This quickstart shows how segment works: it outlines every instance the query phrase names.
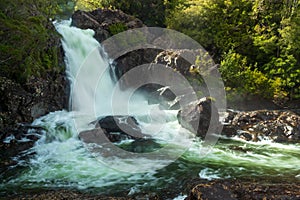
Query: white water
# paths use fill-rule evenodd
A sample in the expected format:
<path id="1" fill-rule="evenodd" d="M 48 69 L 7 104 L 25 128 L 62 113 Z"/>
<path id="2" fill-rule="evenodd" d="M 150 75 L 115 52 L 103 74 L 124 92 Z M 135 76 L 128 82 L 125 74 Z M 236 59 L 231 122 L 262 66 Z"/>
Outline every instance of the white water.
<path id="1" fill-rule="evenodd" d="M 176 117 L 177 111 L 160 111 L 157 105 L 149 106 L 141 96 L 137 95 L 131 98 L 128 108 L 123 106 L 124 103 L 120 97 L 120 106 L 112 112 L 111 105 L 112 91 L 117 89 L 109 74 L 109 60 L 101 55 L 101 47 L 93 37 L 93 31 L 69 27 L 68 22 L 56 25 L 58 30 L 63 36 L 63 45 L 66 55 L 67 73 L 71 83 L 72 92 L 70 106 L 72 112 L 60 111 L 49 114 L 34 121 L 33 125 L 44 127 L 48 132 L 29 150 L 24 154 L 36 153 L 25 163 L 20 161 L 16 167 L 21 165 L 28 167 L 16 177 L 9 178 L 1 186 L 28 188 L 67 187 L 81 189 L 93 188 L 99 193 L 105 193 L 111 190 L 126 191 L 131 194 L 143 191 L 143 188 L 153 187 L 158 188 L 169 183 L 176 183 L 178 179 L 187 179 L 186 175 L 182 178 L 179 172 L 183 171 L 208 180 L 212 179 L 248 175 L 258 176 L 263 175 L 273 175 L 286 176 L 290 174 L 296 178 L 300 177 L 300 166 L 299 162 L 300 150 L 300 145 L 286 145 L 269 142 L 259 143 L 252 143 L 241 141 L 234 141 L 217 144 L 209 155 L 204 158 L 199 155 L 202 141 L 189 137 L 189 131 L 181 129 Z M 168 145 L 167 152 L 176 155 L 184 153 L 181 158 L 166 168 L 163 168 L 176 158 L 172 156 L 168 157 L 164 156 L 153 159 L 146 156 L 127 158 L 128 159 L 109 158 L 91 154 L 84 143 L 78 139 L 78 131 L 93 128 L 89 123 L 98 117 L 111 114 L 132 114 L 137 118 L 144 132 L 156 139 L 163 145 Z M 244 148 L 246 152 L 232 151 L 229 147 L 235 145 Z M 129 93 L 119 91 L 123 96 Z M 188 150 L 186 144 L 191 145 Z"/>
<path id="2" fill-rule="evenodd" d="M 140 156 L 128 157 L 124 159 L 118 159 L 118 157 L 106 157 L 100 154 L 95 155 L 88 150 L 86 146 L 78 137 L 79 131 L 94 128 L 90 123 L 100 116 L 116 114 L 124 114 L 135 115 L 137 119 L 142 126 L 144 132 L 161 141 L 163 145 L 167 145 L 167 150 L 162 153 L 170 152 L 176 156 L 178 151 L 185 150 L 185 140 L 189 141 L 189 135 L 187 131 L 182 132 L 176 117 L 177 112 L 171 111 L 166 111 L 162 116 L 162 111 L 158 110 L 158 105 L 148 105 L 144 98 L 138 94 L 131 97 L 127 107 L 127 102 L 122 102 L 122 95 L 128 95 L 129 92 L 120 91 L 113 82 L 109 73 L 109 61 L 102 52 L 101 47 L 93 37 L 93 30 L 83 30 L 69 26 L 70 22 L 64 22 L 56 25 L 57 30 L 63 37 L 63 47 L 66 55 L 67 75 L 71 83 L 71 87 L 70 112 L 64 111 L 59 111 L 49 114 L 34 121 L 33 125 L 44 127 L 48 131 L 35 145 L 28 153 L 35 152 L 35 155 L 25 165 L 31 168 L 16 179 L 9 180 L 9 184 L 23 184 L 23 187 L 73 187 L 81 189 L 90 188 L 101 188 L 118 184 L 127 184 L 134 183 L 135 187 L 146 184 L 150 179 L 153 185 L 157 181 L 154 176 L 156 170 L 162 168 L 171 162 L 174 156 L 160 154 L 158 149 L 158 157 L 148 156 Z M 112 93 L 113 89 L 121 94 L 117 95 L 120 99 L 120 107 L 116 106 L 112 112 Z"/>

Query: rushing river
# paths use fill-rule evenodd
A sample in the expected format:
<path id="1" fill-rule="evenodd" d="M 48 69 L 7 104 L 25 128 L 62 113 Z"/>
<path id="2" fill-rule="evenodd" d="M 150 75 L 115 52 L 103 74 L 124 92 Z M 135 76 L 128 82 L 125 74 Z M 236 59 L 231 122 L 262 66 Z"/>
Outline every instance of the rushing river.
<path id="1" fill-rule="evenodd" d="M 152 159 L 146 156 L 141 156 L 123 159 L 116 157 L 110 159 L 100 155 L 94 155 L 78 137 L 78 133 L 82 130 L 86 130 L 91 128 L 90 122 L 101 116 L 112 114 L 110 107 L 110 99 L 114 84 L 109 68 L 110 61 L 102 51 L 100 46 L 93 36 L 93 30 L 83 30 L 69 26 L 69 22 L 56 24 L 57 30 L 63 35 L 63 46 L 65 51 L 67 68 L 67 74 L 72 83 L 71 112 L 63 111 L 54 112 L 35 120 L 32 125 L 44 127 L 46 131 L 35 144 L 34 147 L 24 152 L 16 158 L 17 164 L 7 171 L 0 183 L 2 190 L 15 190 L 38 189 L 65 188 L 92 191 L 96 193 L 109 194 L 120 192 L 132 194 L 144 191 L 159 191 L 173 186 L 180 188 L 187 180 L 197 177 L 208 179 L 240 178 L 283 179 L 300 182 L 300 144 L 279 144 L 271 141 L 253 142 L 248 142 L 234 138 L 220 138 L 216 145 L 204 155 L 198 153 L 202 148 L 203 142 L 199 139 L 192 137 L 188 130 L 182 129 L 177 120 L 177 111 L 163 111 L 164 116 L 162 121 L 159 110 L 158 105 L 148 105 L 146 100 L 140 95 L 133 95 L 129 103 L 130 114 L 135 116 L 145 133 L 151 134 L 152 127 L 162 127 L 159 131 L 151 136 L 163 147 L 168 146 L 167 153 L 172 155 L 168 157 L 163 156 Z M 96 51 L 95 60 L 87 61 L 89 68 L 82 70 L 82 63 Z M 122 146 L 130 145 L 130 139 L 115 145 Z M 90 101 L 91 94 L 100 103 L 96 105 Z M 102 71 L 97 71 L 94 66 L 103 66 Z M 151 117 L 147 116 L 152 110 L 156 111 Z M 97 87 L 90 88 L 90 85 L 97 83 Z M 121 109 L 113 113 L 123 114 Z M 92 115 L 88 115 L 92 110 L 96 111 Z M 77 76 L 80 70 L 82 76 Z M 98 81 L 99 76 L 103 77 Z"/>

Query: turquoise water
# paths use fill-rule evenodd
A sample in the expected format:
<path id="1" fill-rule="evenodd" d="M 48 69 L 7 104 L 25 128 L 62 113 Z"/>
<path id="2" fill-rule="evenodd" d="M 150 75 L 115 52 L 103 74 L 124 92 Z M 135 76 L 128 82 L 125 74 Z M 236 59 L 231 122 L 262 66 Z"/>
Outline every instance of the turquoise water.
<path id="1" fill-rule="evenodd" d="M 19 188 L 20 190 L 36 188 L 65 188 L 92 191 L 99 193 L 125 192 L 129 194 L 146 190 L 162 190 L 175 185 L 179 187 L 192 178 L 198 177 L 210 180 L 223 178 L 262 179 L 274 179 L 291 181 L 295 182 L 299 181 L 300 167 L 299 163 L 300 153 L 300 144 L 281 144 L 265 141 L 255 143 L 232 139 L 220 139 L 217 144 L 210 149 L 208 154 L 201 156 L 202 141 L 196 138 L 190 138 L 191 142 L 189 149 L 175 142 L 170 148 L 176 153 L 180 147 L 184 150 L 182 155 L 177 159 L 169 162 L 168 158 L 162 157 L 154 160 L 143 156 L 136 158 L 121 158 L 115 157 L 111 160 L 91 153 L 86 146 L 78 137 L 73 122 L 74 114 L 63 111 L 59 111 L 50 114 L 34 122 L 35 125 L 43 126 L 48 129 L 47 133 L 37 142 L 33 148 L 26 152 L 31 155 L 24 160 L 20 159 L 18 164 L 7 172 L 1 182 L 1 188 L 9 190 Z M 179 128 L 176 118 L 170 117 L 168 131 L 160 133 L 167 135 L 164 139 L 161 135 L 156 138 L 163 148 L 170 139 L 170 132 L 176 133 L 176 127 Z M 135 173 L 136 168 L 145 169 L 145 171 Z M 122 142 L 130 145 L 131 141 Z M 117 166 L 122 166 L 121 171 Z"/>
<path id="2" fill-rule="evenodd" d="M 211 180 L 232 178 L 266 180 L 284 180 L 300 183 L 300 144 L 280 144 L 270 141 L 248 142 L 233 138 L 220 138 L 217 143 L 211 146 L 205 146 L 202 140 L 194 137 L 192 133 L 180 126 L 177 120 L 177 111 L 160 110 L 159 105 L 148 105 L 142 95 L 133 95 L 128 103 L 128 111 L 122 112 L 123 104 L 120 100 L 120 108 L 116 109 L 117 114 L 132 114 L 138 121 L 143 132 L 150 135 L 156 145 L 147 147 L 145 152 L 130 152 L 125 150 L 133 147 L 133 141 L 127 140 L 117 144 L 99 144 L 101 145 L 86 144 L 79 139 L 78 134 L 82 131 L 94 128 L 90 123 L 99 117 L 113 113 L 109 107 L 114 84 L 107 70 L 110 62 L 108 58 L 100 56 L 101 47 L 93 37 L 93 30 L 82 30 L 69 26 L 69 21 L 56 26 L 64 38 L 63 43 L 66 53 L 67 73 L 71 83 L 70 109 L 73 112 L 61 111 L 54 112 L 33 121 L 33 125 L 44 127 L 44 133 L 32 148 L 22 153 L 15 158 L 17 164 L 11 167 L 1 175 L 0 188 L 3 195 L 8 191 L 17 191 L 65 188 L 105 194 L 114 194 L 119 193 L 133 194 L 145 191 L 153 191 L 157 192 L 172 188 L 182 189 L 185 183 L 193 178 L 201 178 Z M 95 105 L 92 99 L 96 99 L 99 104 Z M 100 72 L 96 70 L 98 66 L 102 67 Z M 118 96 L 122 99 L 123 93 Z M 102 78 L 98 80 L 99 73 Z M 94 59 L 86 59 L 90 56 Z M 83 66 L 89 67 L 83 70 Z"/>

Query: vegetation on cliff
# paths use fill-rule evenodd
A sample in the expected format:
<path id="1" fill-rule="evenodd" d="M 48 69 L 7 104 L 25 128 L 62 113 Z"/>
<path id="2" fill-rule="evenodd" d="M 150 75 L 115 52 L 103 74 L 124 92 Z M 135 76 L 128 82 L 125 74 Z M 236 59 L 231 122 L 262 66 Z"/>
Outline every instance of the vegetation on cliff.
<path id="1" fill-rule="evenodd" d="M 2 0 L 0 4 L 0 75 L 4 76 L 21 83 L 26 82 L 27 78 L 32 75 L 37 76 L 41 76 L 47 71 L 58 71 L 62 70 L 63 62 L 60 62 L 61 56 L 59 41 L 60 37 L 56 32 L 52 24 L 51 19 L 60 12 L 65 3 L 57 1 L 33 0 Z"/>
<path id="2" fill-rule="evenodd" d="M 224 79 L 227 90 L 233 93 L 244 94 L 256 94 L 273 99 L 294 98 L 300 98 L 300 37 L 300 11 L 299 0 L 270 1 L 262 0 L 169 0 L 146 1 L 136 0 L 130 2 L 123 0 L 119 1 L 111 0 L 102 0 L 98 1 L 88 0 L 77 0 L 77 9 L 93 9 L 97 7 L 106 7 L 120 9 L 126 13 L 134 15 L 143 20 L 146 25 L 167 27 L 180 31 L 190 36 L 199 42 L 213 57 L 215 61 L 221 65 L 220 70 Z"/>
<path id="3" fill-rule="evenodd" d="M 220 64 L 220 71 L 225 82 L 226 89 L 233 94 L 256 94 L 273 99 L 300 98 L 300 12 L 299 0 L 270 1 L 260 0 L 243 1 L 235 0 L 166 0 L 147 1 L 135 0 L 130 2 L 123 0 L 119 1 L 113 0 L 75 0 L 65 1 L 59 0 L 48 2 L 44 0 L 31 1 L 18 0 L 3 0 L 0 4 L 0 61 L 1 65 L 0 74 L 23 83 L 31 75 L 40 75 L 49 70 L 60 70 L 59 56 L 59 37 L 49 20 L 58 14 L 66 13 L 66 16 L 72 12 L 75 4 L 77 9 L 90 10 L 103 7 L 122 10 L 141 19 L 147 26 L 158 26 L 171 28 L 187 34 L 199 42 L 213 57 L 216 63 Z M 111 27 L 112 32 L 119 32 L 120 27 Z"/>
<path id="4" fill-rule="evenodd" d="M 196 1 L 189 1 L 179 4 L 167 20 L 168 26 L 189 35 L 195 39 L 208 50 L 217 62 L 221 63 L 221 72 L 224 77 L 225 83 L 230 90 L 238 90 L 245 93 L 256 93 L 268 97 L 283 97 L 288 96 L 292 98 L 300 98 L 300 55 L 299 51 L 300 45 L 299 41 L 300 25 L 300 12 L 299 1 L 276 1 L 254 0 L 250 1 L 242 0 L 198 0 Z"/>

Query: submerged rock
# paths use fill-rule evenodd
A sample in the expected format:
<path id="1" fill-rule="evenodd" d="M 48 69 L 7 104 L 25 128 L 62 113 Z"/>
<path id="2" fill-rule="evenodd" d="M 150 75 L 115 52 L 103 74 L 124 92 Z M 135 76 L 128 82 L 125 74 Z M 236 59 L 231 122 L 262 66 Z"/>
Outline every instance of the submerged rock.
<path id="1" fill-rule="evenodd" d="M 220 126 L 219 117 L 218 111 L 213 102 L 211 98 L 206 97 L 194 102 L 193 102 L 179 110 L 178 115 L 177 113 L 177 118 L 182 127 L 187 129 L 196 134 L 196 136 L 203 138 L 207 135 L 208 131 L 211 133 L 217 132 Z M 209 131 L 209 126 L 211 129 Z"/>
<path id="2" fill-rule="evenodd" d="M 142 132 L 136 119 L 132 116 L 124 115 L 125 116 L 119 115 L 115 116 L 107 116 L 98 120 L 94 122 L 91 122 L 96 124 L 94 129 L 81 132 L 78 136 L 85 142 L 90 143 L 95 143 L 97 144 L 98 139 L 99 139 L 103 140 L 101 142 L 105 141 L 108 142 L 119 142 L 126 139 L 130 139 L 134 140 L 142 138 L 145 138 L 150 137 Z M 93 141 L 92 137 L 96 140 L 93 142 L 92 139 Z"/>
<path id="3" fill-rule="evenodd" d="M 300 142 L 300 116 L 295 113 L 291 111 L 277 110 L 259 110 L 261 111 L 239 112 L 228 111 L 229 113 L 227 120 L 227 125 L 224 126 L 222 133 L 230 137 L 237 136 L 242 139 L 249 141 L 260 141 L 265 139 L 274 141 L 275 142 Z"/>
<path id="4" fill-rule="evenodd" d="M 98 121 L 96 127 L 100 127 L 106 131 L 108 133 L 114 133 L 116 132 L 121 134 L 128 135 L 129 138 L 141 138 L 145 136 L 141 131 L 141 130 L 137 121 L 133 116 L 131 116 L 123 115 L 125 116 L 119 115 L 115 116 L 107 116 L 103 118 Z"/>
<path id="5" fill-rule="evenodd" d="M 14 127 L 10 127 L 4 128 L 0 130 L 0 174 L 4 171 L 10 166 L 17 163 L 14 157 L 15 157 L 21 153 L 22 152 L 33 147 L 34 143 L 39 139 L 44 132 L 43 128 L 39 127 L 35 127 L 27 125 L 22 125 L 18 124 L 20 125 L 15 125 Z M 24 154 L 24 156 L 29 156 L 25 154 Z"/>
<path id="6" fill-rule="evenodd" d="M 133 152 L 136 153 L 147 153 L 152 152 L 161 148 L 162 146 L 153 139 L 149 138 L 139 138 L 129 143 L 128 144 L 119 146 L 121 148 L 127 151 Z"/>
<path id="7" fill-rule="evenodd" d="M 130 116 L 123 116 L 119 115 L 117 116 L 107 116 L 97 121 L 92 123 L 96 123 L 95 128 L 90 130 L 83 131 L 79 133 L 79 137 L 84 143 L 89 144 L 96 144 L 96 146 L 89 146 L 88 149 L 92 152 L 99 153 L 103 156 L 116 156 L 114 155 L 122 156 L 124 152 L 120 152 L 116 149 L 120 148 L 126 151 L 136 153 L 145 153 L 154 151 L 162 147 L 159 143 L 158 143 L 148 135 L 142 133 L 137 121 L 134 117 Z M 119 143 L 126 140 L 128 140 L 124 143 Z M 118 148 L 113 148 L 117 145 Z M 116 143 L 118 144 L 110 144 L 112 143 Z"/>

